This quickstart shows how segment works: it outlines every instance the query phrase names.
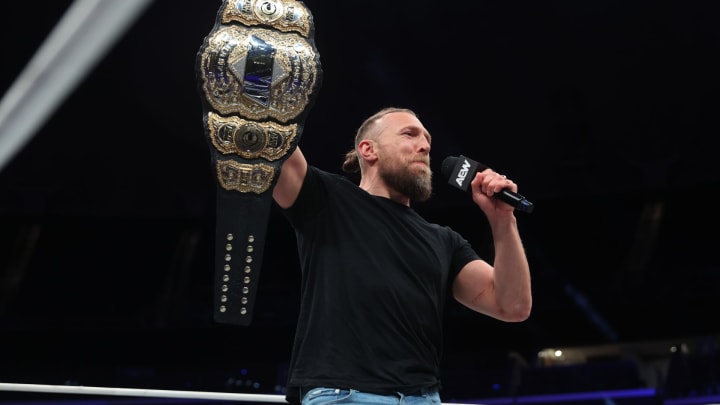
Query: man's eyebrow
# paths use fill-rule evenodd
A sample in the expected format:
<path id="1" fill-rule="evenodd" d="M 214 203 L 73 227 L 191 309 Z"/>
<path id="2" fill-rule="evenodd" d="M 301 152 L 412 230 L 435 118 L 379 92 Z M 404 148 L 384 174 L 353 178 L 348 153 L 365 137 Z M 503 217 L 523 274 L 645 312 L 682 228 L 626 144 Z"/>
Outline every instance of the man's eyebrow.
<path id="1" fill-rule="evenodd" d="M 408 125 L 403 128 L 403 131 L 407 130 L 411 130 L 415 132 L 418 132 L 427 138 L 428 142 L 432 142 L 432 137 L 427 129 L 421 126 L 413 125 Z"/>
<path id="2" fill-rule="evenodd" d="M 424 128 L 413 124 L 409 124 L 402 127 L 401 126 L 400 132 L 404 132 L 405 131 L 410 130 L 414 132 L 419 132 L 428 138 L 431 139 L 432 137 L 428 131 Z"/>

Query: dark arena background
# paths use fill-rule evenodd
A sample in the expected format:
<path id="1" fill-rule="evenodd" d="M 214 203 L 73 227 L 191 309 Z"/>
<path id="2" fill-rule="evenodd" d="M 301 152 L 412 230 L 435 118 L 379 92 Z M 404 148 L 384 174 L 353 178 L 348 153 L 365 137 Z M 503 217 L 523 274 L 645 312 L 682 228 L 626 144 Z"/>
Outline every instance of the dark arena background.
<path id="1" fill-rule="evenodd" d="M 720 3 L 712 1 L 433 1 L 421 0 L 366 2 L 308 0 L 324 72 L 322 89 L 308 116 L 300 144 L 310 163 L 336 173 L 362 119 L 384 106 L 413 107 L 433 136 L 434 197 L 413 207 L 429 220 L 453 226 L 487 255 L 487 225 L 467 194 L 446 185 L 439 172 L 444 157 L 463 154 L 510 176 L 536 208 L 532 214 L 517 213 L 533 276 L 534 311 L 525 323 L 507 324 L 476 315 L 453 301 L 447 305 L 443 367 L 443 401 L 490 404 L 531 403 L 602 404 L 720 404 L 720 177 L 716 139 L 720 131 Z M 215 21 L 220 0 L 154 1 L 144 8 L 50 113 L 26 115 L 37 127 L 0 165 L 0 383 L 112 387 L 282 395 L 299 300 L 299 274 L 293 230 L 273 206 L 253 324 L 238 327 L 214 322 L 212 313 L 215 185 L 195 74 L 195 56 Z M 8 104 L 8 92 L 73 1 L 6 1 L 0 13 L 2 53 L 0 92 Z M 201 402 L 184 400 L 64 395 L 0 391 L 0 402 L 10 404 L 108 403 L 139 404 Z M 12 132 L 0 112 L 0 150 L 7 147 Z"/>

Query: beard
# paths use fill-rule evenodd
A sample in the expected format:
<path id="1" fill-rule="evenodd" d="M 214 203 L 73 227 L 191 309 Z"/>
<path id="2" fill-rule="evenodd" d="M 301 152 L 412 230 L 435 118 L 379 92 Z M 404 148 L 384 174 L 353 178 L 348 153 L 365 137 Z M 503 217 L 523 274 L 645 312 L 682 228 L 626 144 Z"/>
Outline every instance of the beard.
<path id="1" fill-rule="evenodd" d="M 393 167 L 383 166 L 379 169 L 379 175 L 389 187 L 415 201 L 424 202 L 432 195 L 432 171 L 427 167 L 421 169 L 407 164 L 401 167 L 391 166 Z"/>

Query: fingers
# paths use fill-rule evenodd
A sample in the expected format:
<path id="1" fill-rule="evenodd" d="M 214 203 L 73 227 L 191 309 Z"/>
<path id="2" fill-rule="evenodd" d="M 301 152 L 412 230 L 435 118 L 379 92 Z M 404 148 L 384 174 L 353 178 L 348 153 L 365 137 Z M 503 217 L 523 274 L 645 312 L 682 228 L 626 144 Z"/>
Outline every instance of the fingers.
<path id="1" fill-rule="evenodd" d="M 480 190 L 489 197 L 491 197 L 496 193 L 504 189 L 508 189 L 512 191 L 517 191 L 517 185 L 510 179 L 505 176 L 495 172 L 490 169 L 487 169 L 478 173 L 477 179 L 480 183 Z"/>

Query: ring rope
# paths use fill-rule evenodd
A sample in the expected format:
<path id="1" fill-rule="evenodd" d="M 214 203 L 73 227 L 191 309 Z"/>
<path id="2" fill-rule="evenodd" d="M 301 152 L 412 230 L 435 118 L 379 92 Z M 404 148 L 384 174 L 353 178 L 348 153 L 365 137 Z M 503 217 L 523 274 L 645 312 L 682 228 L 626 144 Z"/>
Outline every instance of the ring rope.
<path id="1" fill-rule="evenodd" d="M 226 401 L 239 401 L 273 403 L 287 403 L 284 395 L 264 394 L 252 394 L 217 392 L 147 389 L 80 386 L 33 384 L 7 383 L 0 383 L 0 391 L 9 391 L 32 392 L 68 394 L 97 395 L 139 397 L 177 398 L 190 399 L 200 399 Z M 471 404 L 443 403 L 445 405 L 469 405 Z"/>

